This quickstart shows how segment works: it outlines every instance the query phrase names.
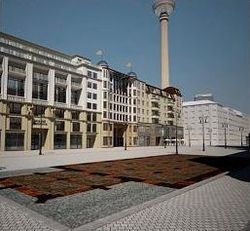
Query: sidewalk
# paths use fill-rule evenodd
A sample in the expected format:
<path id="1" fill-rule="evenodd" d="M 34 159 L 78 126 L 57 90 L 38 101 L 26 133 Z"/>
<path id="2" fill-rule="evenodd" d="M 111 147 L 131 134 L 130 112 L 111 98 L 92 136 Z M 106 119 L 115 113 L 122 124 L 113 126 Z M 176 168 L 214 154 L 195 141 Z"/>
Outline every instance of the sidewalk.
<path id="1" fill-rule="evenodd" d="M 37 150 L 29 151 L 23 152 L 25 151 L 13 152 L 10 151 L 6 152 L 0 152 L 0 172 L 13 171 L 26 169 L 43 168 L 71 164 L 86 163 L 112 160 L 134 158 L 153 156 L 171 154 L 175 153 L 175 146 L 168 146 L 165 148 L 161 146 L 155 147 L 129 147 L 126 152 L 123 147 L 118 148 L 114 148 L 82 149 L 60 150 L 55 150 L 45 151 L 40 157 Z M 202 153 L 202 148 L 197 146 L 189 148 L 190 147 L 180 146 L 179 151 L 180 154 L 202 155 L 217 156 L 223 156 L 238 153 L 242 150 L 231 149 L 227 149 L 216 147 L 206 147 L 206 151 Z"/>

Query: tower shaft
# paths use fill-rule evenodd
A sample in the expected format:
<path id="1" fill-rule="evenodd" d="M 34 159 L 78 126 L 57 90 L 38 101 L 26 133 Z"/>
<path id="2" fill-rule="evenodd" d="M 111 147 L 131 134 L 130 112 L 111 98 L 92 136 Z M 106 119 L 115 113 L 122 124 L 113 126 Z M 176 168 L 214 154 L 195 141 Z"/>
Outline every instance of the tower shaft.
<path id="1" fill-rule="evenodd" d="M 168 18 L 165 16 L 161 17 L 160 18 L 161 36 L 161 88 L 164 89 L 168 87 L 169 87 L 169 57 L 168 38 Z"/>

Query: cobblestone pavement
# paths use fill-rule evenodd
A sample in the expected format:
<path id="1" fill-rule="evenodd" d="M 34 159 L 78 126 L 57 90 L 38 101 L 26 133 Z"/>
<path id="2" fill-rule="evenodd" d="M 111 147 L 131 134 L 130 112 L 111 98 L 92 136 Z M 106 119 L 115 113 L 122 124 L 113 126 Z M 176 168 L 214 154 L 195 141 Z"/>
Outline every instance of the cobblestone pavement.
<path id="1" fill-rule="evenodd" d="M 0 196 L 0 230 L 3 231 L 34 231 L 54 231 L 58 229 L 51 228 L 47 225 L 45 221 L 42 221 L 38 219 L 38 218 L 27 213 L 24 208 L 20 207 L 17 205 L 11 202 Z"/>
<path id="2" fill-rule="evenodd" d="M 250 169 L 249 167 L 238 173 L 233 175 L 227 175 L 209 183 L 201 186 L 182 194 L 131 215 L 125 217 L 97 229 L 95 231 L 104 231 L 108 230 L 113 231 L 126 231 L 130 230 L 136 231 L 147 230 L 162 231 L 166 230 L 171 231 L 195 231 L 214 230 L 218 231 L 249 230 L 250 212 Z"/>
<path id="3" fill-rule="evenodd" d="M 91 228 L 84 229 L 84 226 L 76 228 L 75 230 L 87 231 L 89 230 L 104 231 L 108 230 L 113 231 L 148 231 L 204 231 L 210 231 L 214 230 L 219 231 L 235 231 L 242 230 L 246 231 L 250 230 L 250 166 L 236 173 L 227 175 L 216 179 L 200 186 L 178 194 L 172 197 L 162 196 L 157 203 L 151 203 L 151 206 L 133 211 L 122 216 L 117 213 L 113 223 L 108 217 L 102 219 L 102 225 L 95 226 L 90 223 L 86 225 Z M 65 231 L 72 230 L 56 222 L 34 212 L 10 200 L 0 196 L 0 230 L 7 231 L 11 230 L 16 231 L 35 231 L 46 230 L 50 231 L 55 230 Z"/>

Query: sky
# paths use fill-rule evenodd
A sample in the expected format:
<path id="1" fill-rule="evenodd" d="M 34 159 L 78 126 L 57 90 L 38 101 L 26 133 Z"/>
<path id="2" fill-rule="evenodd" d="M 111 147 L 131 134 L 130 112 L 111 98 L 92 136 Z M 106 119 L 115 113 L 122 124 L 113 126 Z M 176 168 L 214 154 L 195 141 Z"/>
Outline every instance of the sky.
<path id="1" fill-rule="evenodd" d="M 104 50 L 104 58 L 112 68 L 125 73 L 129 72 L 129 68 L 125 66 L 130 61 L 133 65 L 133 69 L 141 80 L 156 86 L 160 86 L 160 32 L 159 21 L 152 11 L 152 0 L 1 0 L 2 4 L 1 15 L 1 30 L 5 32 L 32 42 L 72 55 L 76 54 L 90 58 L 94 64 L 101 59 L 95 54 L 98 49 Z M 207 93 L 212 93 L 216 101 L 246 113 L 250 114 L 250 62 L 249 58 L 250 48 L 250 0 L 176 0 L 176 7 L 169 21 L 170 84 L 182 90 L 184 101 L 193 100 L 194 94 Z"/>

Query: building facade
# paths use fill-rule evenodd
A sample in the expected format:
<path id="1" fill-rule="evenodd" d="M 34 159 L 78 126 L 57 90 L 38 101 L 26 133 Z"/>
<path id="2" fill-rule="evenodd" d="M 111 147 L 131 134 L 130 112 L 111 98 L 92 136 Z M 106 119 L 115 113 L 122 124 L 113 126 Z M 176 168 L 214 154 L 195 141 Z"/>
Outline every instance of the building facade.
<path id="1" fill-rule="evenodd" d="M 249 120 L 249 116 L 246 115 L 236 110 L 222 105 L 214 101 L 204 99 L 200 97 L 194 101 L 184 102 L 183 105 L 183 115 L 184 135 L 185 145 L 203 145 L 203 124 L 204 126 L 205 145 L 223 146 L 225 145 L 232 146 L 237 146 L 246 145 L 247 140 L 246 136 L 250 133 Z"/>
<path id="2" fill-rule="evenodd" d="M 32 43 L 4 33 L 0 33 L 0 74 L 1 78 L 0 101 L 0 150 L 35 150 L 41 147 L 45 150 L 58 149 L 126 146 L 151 145 L 161 145 L 164 139 L 174 139 L 176 126 L 178 130 L 178 137 L 182 138 L 181 110 L 182 100 L 180 92 L 176 88 L 170 87 L 163 90 L 149 85 L 138 79 L 135 73 L 124 74 L 110 68 L 106 62 L 102 61 L 95 65 L 89 59 L 79 56 L 72 56 Z"/>

